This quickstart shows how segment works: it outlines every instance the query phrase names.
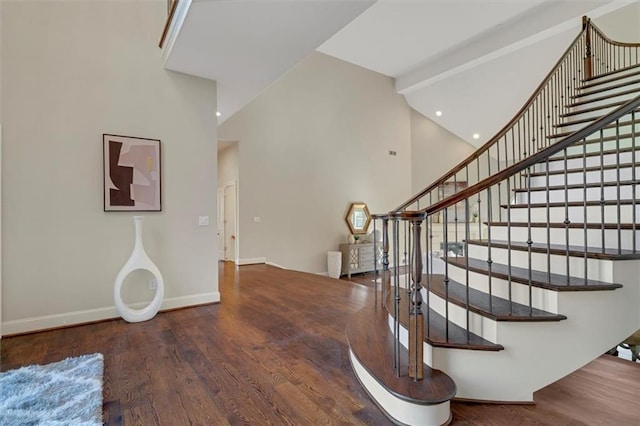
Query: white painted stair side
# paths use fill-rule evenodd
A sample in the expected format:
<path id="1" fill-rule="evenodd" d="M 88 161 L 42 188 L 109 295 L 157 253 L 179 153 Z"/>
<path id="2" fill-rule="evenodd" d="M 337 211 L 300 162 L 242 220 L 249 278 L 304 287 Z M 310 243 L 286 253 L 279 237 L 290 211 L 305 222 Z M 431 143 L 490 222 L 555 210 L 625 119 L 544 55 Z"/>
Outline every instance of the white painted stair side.
<path id="1" fill-rule="evenodd" d="M 640 287 L 637 282 L 637 277 L 640 272 L 640 261 L 625 261 L 614 264 L 614 281 L 624 284 L 624 288 L 613 291 L 573 292 L 557 293 L 558 311 L 569 318 L 559 322 L 539 322 L 533 323 L 511 322 L 501 322 L 497 324 L 496 336 L 505 349 L 499 352 L 477 351 L 434 347 L 431 366 L 441 370 L 453 378 L 458 388 L 457 397 L 481 400 L 519 402 L 532 401 L 534 392 L 583 366 L 617 344 L 640 327 L 640 312 L 637 308 L 640 297 Z"/>

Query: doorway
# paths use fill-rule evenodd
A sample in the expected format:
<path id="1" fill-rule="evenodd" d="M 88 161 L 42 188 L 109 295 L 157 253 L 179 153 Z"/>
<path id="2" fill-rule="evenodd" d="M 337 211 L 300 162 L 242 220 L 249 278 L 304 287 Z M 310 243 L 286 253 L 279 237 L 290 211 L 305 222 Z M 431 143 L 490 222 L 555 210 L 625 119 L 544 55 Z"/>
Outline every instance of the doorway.
<path id="1" fill-rule="evenodd" d="M 219 254 L 219 259 L 227 261 L 237 262 L 238 256 L 237 208 L 237 186 L 235 182 L 225 184 L 223 188 L 218 188 L 218 222 Z"/>

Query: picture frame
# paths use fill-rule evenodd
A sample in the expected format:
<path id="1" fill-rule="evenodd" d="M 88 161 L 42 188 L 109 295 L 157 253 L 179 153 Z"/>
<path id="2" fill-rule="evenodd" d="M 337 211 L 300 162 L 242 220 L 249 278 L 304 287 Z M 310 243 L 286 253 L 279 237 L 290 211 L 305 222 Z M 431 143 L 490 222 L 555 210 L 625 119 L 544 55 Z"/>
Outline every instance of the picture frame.
<path id="1" fill-rule="evenodd" d="M 105 212 L 118 211 L 143 211 L 150 212 L 162 210 L 161 189 L 161 143 L 160 139 L 154 139 L 108 134 L 103 134 L 103 196 Z"/>

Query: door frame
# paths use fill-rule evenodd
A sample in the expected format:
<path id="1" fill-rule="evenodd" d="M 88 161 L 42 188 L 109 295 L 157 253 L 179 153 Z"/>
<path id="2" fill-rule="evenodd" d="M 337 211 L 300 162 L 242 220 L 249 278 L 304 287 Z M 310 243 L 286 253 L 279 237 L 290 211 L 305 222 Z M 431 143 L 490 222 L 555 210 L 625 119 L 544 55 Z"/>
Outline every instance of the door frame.
<path id="1" fill-rule="evenodd" d="M 239 199 L 238 195 L 239 193 L 237 180 L 233 180 L 224 183 L 222 187 L 223 191 L 223 197 L 221 209 L 223 216 L 223 224 L 226 219 L 226 212 L 225 199 L 228 188 L 234 187 L 235 202 L 235 206 L 233 206 L 234 222 L 235 246 L 233 256 L 229 256 L 226 249 L 224 251 L 222 260 L 227 260 L 232 261 L 237 264 L 239 257 L 239 246 L 240 242 L 239 229 Z M 222 236 L 225 246 L 225 248 L 227 243 L 225 231 L 226 226 L 223 225 Z M 227 259 L 224 258 L 226 254 Z"/>

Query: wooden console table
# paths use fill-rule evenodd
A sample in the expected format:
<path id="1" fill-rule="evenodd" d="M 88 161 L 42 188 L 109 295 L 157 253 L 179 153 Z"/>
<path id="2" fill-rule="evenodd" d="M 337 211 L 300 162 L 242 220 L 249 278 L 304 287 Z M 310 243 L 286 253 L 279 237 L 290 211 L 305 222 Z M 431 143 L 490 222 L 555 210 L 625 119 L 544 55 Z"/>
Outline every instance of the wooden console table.
<path id="1" fill-rule="evenodd" d="M 359 244 L 340 244 L 340 250 L 342 253 L 342 274 L 346 274 L 350 280 L 352 274 L 373 271 L 375 266 L 374 243 L 361 243 Z M 380 256 L 378 256 L 378 262 L 379 262 Z"/>

